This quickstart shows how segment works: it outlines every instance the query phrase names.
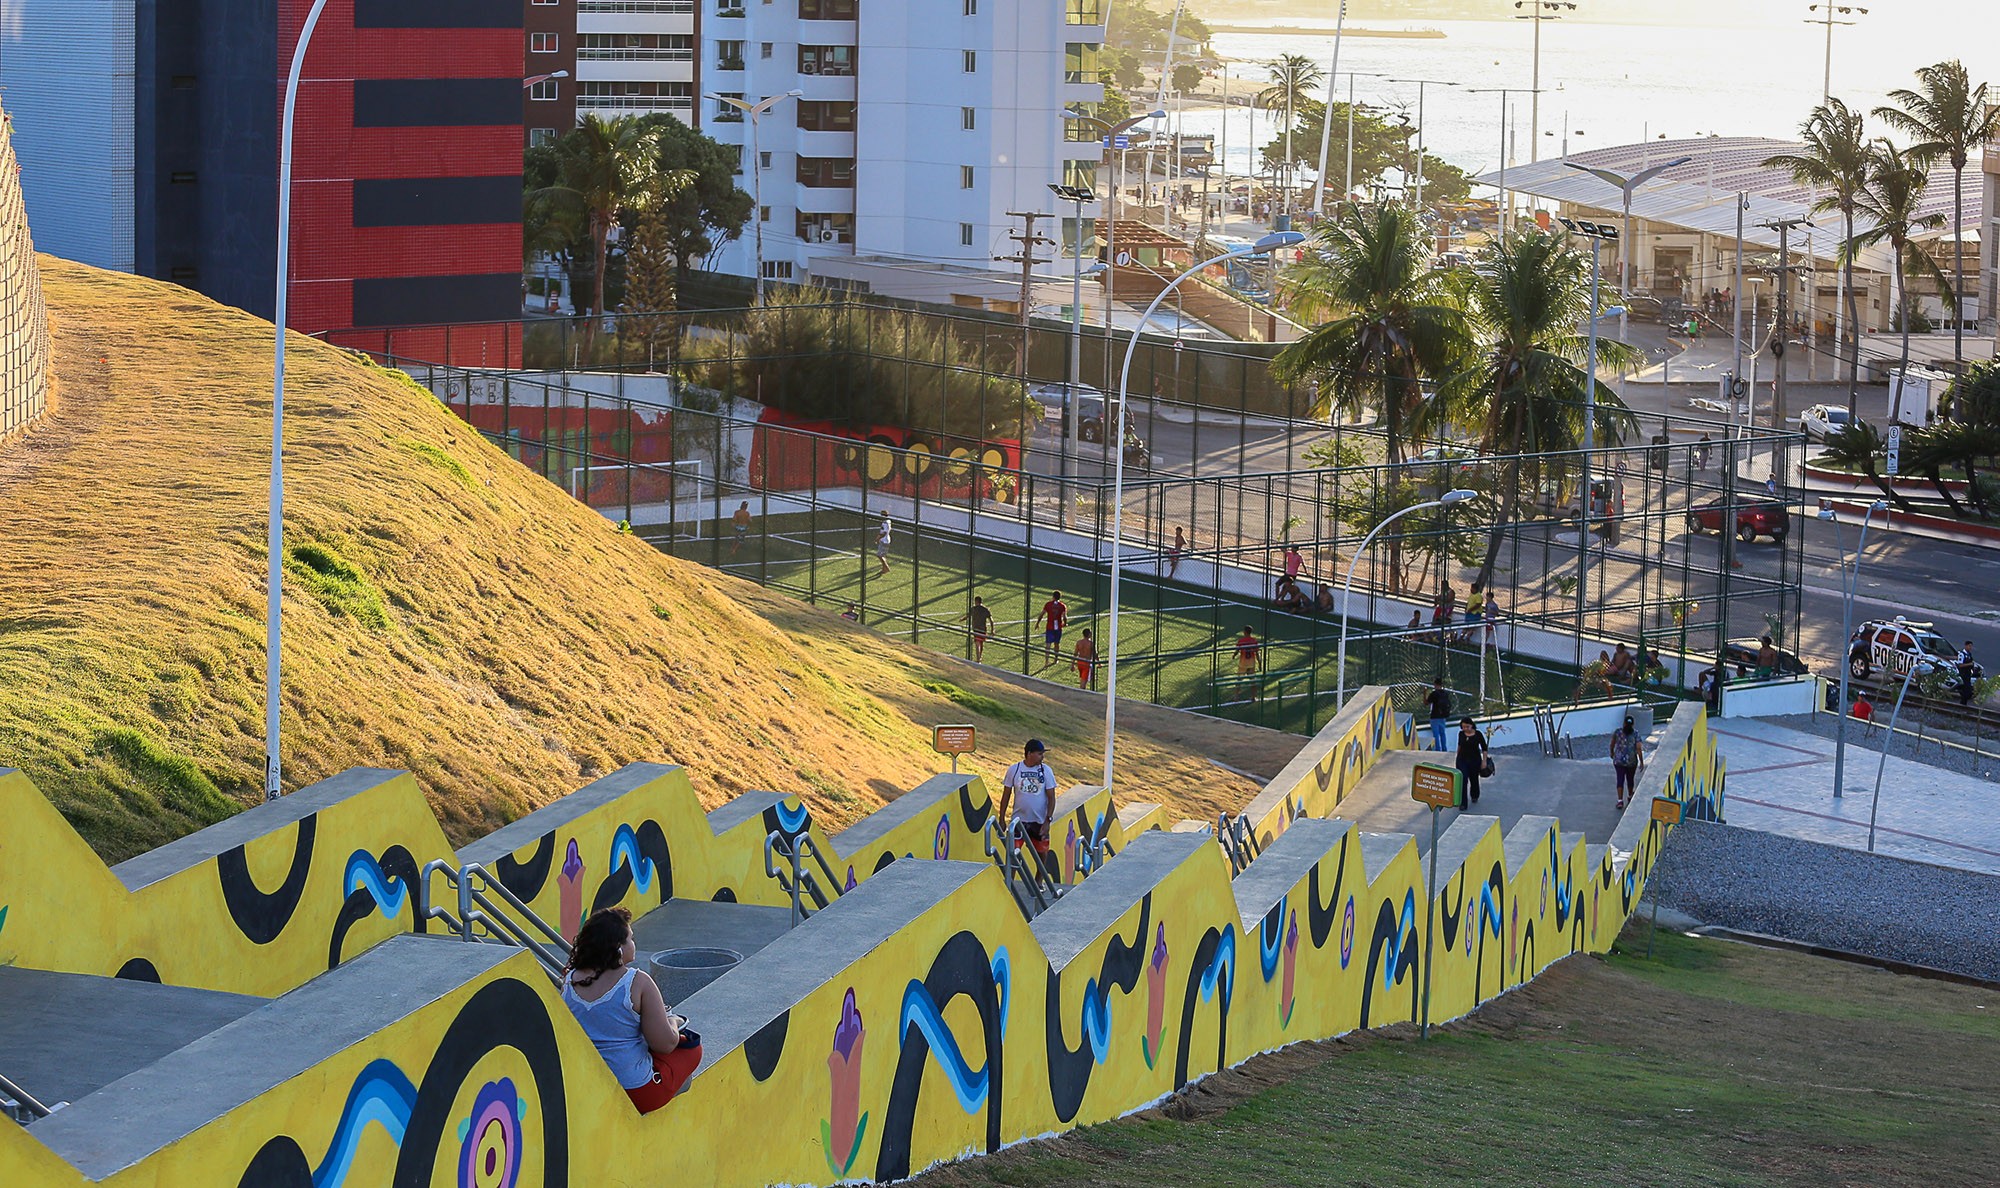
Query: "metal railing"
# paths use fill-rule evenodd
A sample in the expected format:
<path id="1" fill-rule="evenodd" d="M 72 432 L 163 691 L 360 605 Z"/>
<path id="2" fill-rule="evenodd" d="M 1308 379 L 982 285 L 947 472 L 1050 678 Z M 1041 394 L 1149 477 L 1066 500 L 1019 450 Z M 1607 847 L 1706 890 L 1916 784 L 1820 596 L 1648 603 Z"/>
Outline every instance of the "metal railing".
<path id="1" fill-rule="evenodd" d="M 1241 874 L 1260 853 L 1262 847 L 1252 824 L 1242 814 L 1232 815 L 1225 812 L 1218 814 L 1217 840 L 1230 862 L 1232 877 Z"/>
<path id="2" fill-rule="evenodd" d="M 996 821 L 989 819 L 983 829 L 985 854 L 998 865 L 1016 902 L 1031 921 L 1068 890 L 1030 842 L 1024 824 L 1018 820 L 1010 823 L 1003 833 Z"/>
<path id="3" fill-rule="evenodd" d="M 45 1105 L 5 1076 L 0 1076 L 0 1110 L 19 1123 L 24 1125 L 53 1112 L 51 1107 Z"/>
<path id="4" fill-rule="evenodd" d="M 426 863 L 420 872 L 419 889 L 422 899 L 419 920 L 440 920 L 465 941 L 510 944 L 528 950 L 558 982 L 567 968 L 573 950 L 568 940 L 477 862 L 455 867 L 441 858 Z M 457 913 L 435 902 L 429 894 L 432 875 L 440 875 L 456 892 Z"/>
<path id="5" fill-rule="evenodd" d="M 765 849 L 765 872 L 791 899 L 791 926 L 795 927 L 815 911 L 825 908 L 844 891 L 820 849 L 809 834 L 801 834 L 789 839 L 783 832 L 773 831 L 766 836 Z M 824 877 L 827 889 L 823 889 L 813 871 L 805 866 L 805 858 L 809 855 Z M 809 896 L 814 906 L 807 908 L 804 900 Z"/>

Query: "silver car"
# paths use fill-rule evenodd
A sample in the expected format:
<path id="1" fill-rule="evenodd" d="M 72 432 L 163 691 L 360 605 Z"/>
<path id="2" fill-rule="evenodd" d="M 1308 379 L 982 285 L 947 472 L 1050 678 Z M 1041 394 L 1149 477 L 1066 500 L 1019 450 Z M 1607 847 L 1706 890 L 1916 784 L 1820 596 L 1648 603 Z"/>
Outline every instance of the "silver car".
<path id="1" fill-rule="evenodd" d="M 1809 407 L 1800 414 L 1799 431 L 1812 441 L 1824 441 L 1828 436 L 1844 431 L 1850 423 L 1848 411 L 1845 407 L 1820 404 Z"/>

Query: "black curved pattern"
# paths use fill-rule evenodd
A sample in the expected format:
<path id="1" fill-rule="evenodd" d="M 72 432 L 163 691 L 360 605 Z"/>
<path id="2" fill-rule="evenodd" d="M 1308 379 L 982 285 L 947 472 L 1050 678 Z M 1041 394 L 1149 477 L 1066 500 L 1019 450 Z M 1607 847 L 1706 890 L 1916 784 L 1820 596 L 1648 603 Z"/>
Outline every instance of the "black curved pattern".
<path id="1" fill-rule="evenodd" d="M 1320 872 L 1325 860 L 1315 864 L 1310 873 L 1309 893 L 1307 902 L 1310 940 L 1314 950 L 1321 949 L 1339 917 L 1349 842 L 1352 830 L 1341 836 L 1333 892 L 1330 900 L 1322 903 L 1320 896 Z"/>
<path id="2" fill-rule="evenodd" d="M 1088 1033 L 1088 1025 L 1080 1016 L 1078 1043 L 1072 1050 L 1063 1039 L 1062 998 L 1062 974 L 1051 968 L 1047 975 L 1044 1021 L 1050 1095 L 1057 1119 L 1068 1124 L 1078 1112 L 1097 1061 Z M 1147 939 L 1150 934 L 1151 893 L 1143 896 L 1133 941 L 1116 934 L 1109 941 L 1092 986 L 1085 987 L 1082 1013 L 1086 1015 L 1093 1009 L 1092 991 L 1107 998 L 1113 986 L 1129 996 L 1135 989 L 1145 965 Z"/>
<path id="3" fill-rule="evenodd" d="M 217 856 L 216 865 L 221 892 L 232 920 L 245 937 L 257 945 L 269 944 L 283 931 L 298 907 L 311 866 L 316 834 L 316 814 L 309 814 L 299 820 L 296 827 L 294 852 L 284 880 L 276 890 L 268 893 L 258 888 L 249 873 L 244 845 L 238 845 Z"/>
<path id="4" fill-rule="evenodd" d="M 146 958 L 135 957 L 128 960 L 120 967 L 114 976 L 121 979 L 160 984 L 161 978 L 154 964 Z"/>
<path id="5" fill-rule="evenodd" d="M 1397 913 L 1389 900 L 1384 899 L 1379 906 L 1363 983 L 1359 1023 L 1362 1028 L 1370 1026 L 1373 994 L 1380 969 L 1383 948 L 1387 945 L 1394 949 L 1393 964 L 1389 971 L 1389 981 L 1394 984 L 1409 976 L 1417 961 L 1418 943 L 1414 923 L 1406 936 L 1401 935 L 1401 927 Z M 1420 978 L 1410 977 L 1411 998 L 1410 1019 L 1416 1019 L 1419 1014 Z"/>
<path id="6" fill-rule="evenodd" d="M 353 927 L 375 915 L 382 907 L 371 890 L 365 886 L 354 889 L 347 895 L 337 916 L 330 934 L 328 950 L 328 970 L 338 966 L 343 958 L 345 940 Z M 377 860 L 384 877 L 401 880 L 405 893 L 405 906 L 411 911 L 414 931 L 422 931 L 423 922 L 417 915 L 414 904 L 419 876 L 417 863 L 407 849 L 394 843 L 378 856 Z"/>
<path id="7" fill-rule="evenodd" d="M 879 873 L 897 860 L 897 855 L 892 851 L 884 851 L 877 859 L 871 873 Z"/>
<path id="8" fill-rule="evenodd" d="M 733 888 L 725 886 L 717 889 L 711 897 L 711 902 L 730 903 L 738 903 L 738 897 Z"/>
<path id="9" fill-rule="evenodd" d="M 1535 950 L 1534 923 L 1531 919 L 1524 927 L 1520 949 L 1520 960 L 1517 972 L 1517 982 L 1525 982 L 1534 968 L 1533 957 Z"/>
<path id="10" fill-rule="evenodd" d="M 958 995 L 969 997 L 980 1016 L 985 1046 L 986 1110 L 986 1149 L 989 1153 L 1000 1148 L 1003 1093 L 1003 1060 L 998 992 L 987 950 L 976 934 L 960 931 L 944 944 L 922 982 L 911 982 L 908 993 L 926 993 L 939 1016 Z M 877 1180 L 904 1179 L 910 1174 L 910 1143 L 920 1088 L 932 1048 L 920 1028 L 898 1022 L 899 1056 L 886 1110 L 875 1176 Z"/>
<path id="11" fill-rule="evenodd" d="M 288 1135 L 278 1135 L 266 1142 L 252 1158 L 238 1182 L 237 1188 L 314 1188 L 312 1166 L 298 1143 Z"/>
<path id="12" fill-rule="evenodd" d="M 789 1008 L 755 1032 L 743 1043 L 743 1051 L 753 1080 L 761 1083 L 769 1079 L 782 1055 L 788 1032 L 789 1020 Z"/>
<path id="13" fill-rule="evenodd" d="M 1483 919 L 1469 919 L 1468 924 L 1476 933 L 1474 1005 L 1484 1000 L 1482 984 L 1484 961 L 1484 950 L 1489 934 Z M 1507 900 L 1503 865 L 1496 859 L 1490 869 L 1484 885 L 1492 892 L 1497 912 L 1501 913 L 1499 923 L 1504 929 L 1505 923 L 1504 913 Z M 1503 949 L 1496 954 L 1501 986 L 1505 987 L 1505 954 Z M 1472 914 L 1471 904 L 1468 900 L 1468 915 Z"/>
<path id="14" fill-rule="evenodd" d="M 1452 952 L 1457 946 L 1459 928 L 1463 914 L 1472 910 L 1469 899 L 1461 906 L 1461 896 L 1451 893 L 1452 883 L 1459 880 L 1463 874 L 1462 870 L 1448 879 L 1443 890 L 1442 901 L 1439 907 L 1440 925 L 1442 932 L 1442 950 L 1447 953 Z"/>
<path id="15" fill-rule="evenodd" d="M 1206 930 L 1193 955 L 1184 991 L 1183 1007 L 1179 1025 L 1174 1086 L 1177 1091 L 1188 1082 L 1189 1049 L 1197 1002 L 1203 977 L 1215 958 L 1222 934 L 1213 927 Z M 1216 1069 L 1226 1067 L 1227 1033 L 1233 973 L 1231 969 L 1228 976 L 1217 976 L 1215 991 L 1218 1001 L 1218 1029 Z"/>
<path id="16" fill-rule="evenodd" d="M 641 859 L 650 861 L 654 868 L 654 885 L 658 892 L 658 902 L 662 903 L 673 896 L 673 875 L 671 853 L 662 829 L 657 822 L 649 819 L 638 826 L 634 833 Z M 629 863 L 621 863 L 601 882 L 593 899 L 592 914 L 620 902 L 633 885 L 635 875 Z"/>
<path id="17" fill-rule="evenodd" d="M 517 861 L 511 853 L 498 858 L 492 866 L 495 876 L 504 887 L 524 902 L 532 903 L 544 888 L 553 865 L 556 836 L 552 830 L 543 834 L 537 842 L 534 853 L 525 861 Z"/>
<path id="18" fill-rule="evenodd" d="M 993 811 L 993 805 L 988 801 L 983 801 L 975 805 L 970 794 L 970 783 L 960 786 L 958 795 L 961 817 L 969 833 L 977 835 L 982 832 Z"/>
<path id="19" fill-rule="evenodd" d="M 541 1119 L 542 1183 L 548 1188 L 567 1188 L 568 1165 L 566 1104 L 559 1046 L 543 1000 L 526 984 L 510 978 L 489 982 L 476 991 L 448 1028 L 422 1078 L 402 1142 L 392 1183 L 395 1188 L 427 1188 L 444 1141 L 458 1142 L 452 1111 L 462 1085 L 481 1059 L 500 1048 L 512 1048 L 524 1056 L 537 1092 L 525 1119 Z"/>

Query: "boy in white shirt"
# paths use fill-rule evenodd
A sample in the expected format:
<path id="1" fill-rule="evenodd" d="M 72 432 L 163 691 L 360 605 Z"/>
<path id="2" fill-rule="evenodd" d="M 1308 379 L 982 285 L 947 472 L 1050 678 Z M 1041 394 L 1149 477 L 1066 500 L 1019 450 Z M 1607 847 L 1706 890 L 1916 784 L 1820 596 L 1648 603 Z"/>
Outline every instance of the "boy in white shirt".
<path id="1" fill-rule="evenodd" d="M 997 815 L 1002 824 L 1006 823 L 1010 802 L 1015 806 L 1015 819 L 1022 824 L 1032 847 L 1045 858 L 1050 853 L 1049 826 L 1055 800 L 1056 776 L 1044 761 L 1045 747 L 1039 738 L 1026 741 L 1022 760 L 1011 765 L 1003 776 L 1002 789 Z"/>

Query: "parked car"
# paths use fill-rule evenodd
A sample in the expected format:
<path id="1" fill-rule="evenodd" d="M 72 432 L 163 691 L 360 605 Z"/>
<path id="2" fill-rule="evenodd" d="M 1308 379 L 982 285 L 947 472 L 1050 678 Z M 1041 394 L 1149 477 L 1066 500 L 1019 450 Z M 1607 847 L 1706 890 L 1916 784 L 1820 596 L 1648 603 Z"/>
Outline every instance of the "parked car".
<path id="1" fill-rule="evenodd" d="M 1728 664 L 1734 668 L 1736 677 L 1751 676 L 1758 667 L 1758 657 L 1761 647 L 1761 638 L 1750 637 L 1729 640 L 1725 646 L 1725 654 Z M 1780 677 L 1804 675 L 1810 671 L 1807 665 L 1792 653 L 1781 649 L 1777 649 L 1778 660 L 1774 674 Z"/>
<path id="2" fill-rule="evenodd" d="M 1812 406 L 1800 414 L 1799 431 L 1812 441 L 1824 441 L 1828 436 L 1844 431 L 1850 423 L 1848 411 L 1845 407 L 1821 404 Z"/>
<path id="3" fill-rule="evenodd" d="M 1857 680 L 1866 680 L 1879 671 L 1899 680 L 1915 667 L 1919 677 L 1950 668 L 1956 659 L 1958 651 L 1927 622 L 1913 622 L 1899 616 L 1893 619 L 1865 622 L 1849 641 L 1848 663 L 1850 675 Z"/>
<path id="4" fill-rule="evenodd" d="M 1757 502 L 1739 502 L 1736 512 L 1736 537 L 1747 544 L 1762 536 L 1767 537 L 1775 543 L 1782 543 L 1790 530 L 1790 511 L 1784 504 L 1761 501 Z M 1686 517 L 1687 529 L 1691 534 L 1722 531 L 1725 515 L 1724 504 L 1719 501 L 1691 508 Z"/>
<path id="5" fill-rule="evenodd" d="M 1663 313 L 1666 307 L 1665 303 L 1659 298 L 1646 294 L 1634 293 L 1624 303 L 1629 321 L 1659 323 L 1663 321 Z M 1679 303 L 1676 299 L 1674 304 L 1677 308 Z"/>
<path id="6" fill-rule="evenodd" d="M 1067 402 L 1080 418 L 1078 436 L 1083 442 L 1098 443 L 1105 439 L 1104 417 L 1107 402 L 1102 391 L 1086 384 L 1077 385 L 1074 400 L 1064 400 L 1069 386 L 1063 383 L 1043 383 L 1030 387 L 1030 396 L 1044 407 L 1044 419 L 1057 422 L 1057 433 L 1065 435 L 1069 432 L 1070 408 L 1064 408 Z"/>

